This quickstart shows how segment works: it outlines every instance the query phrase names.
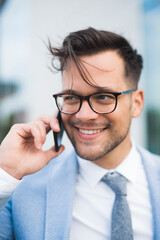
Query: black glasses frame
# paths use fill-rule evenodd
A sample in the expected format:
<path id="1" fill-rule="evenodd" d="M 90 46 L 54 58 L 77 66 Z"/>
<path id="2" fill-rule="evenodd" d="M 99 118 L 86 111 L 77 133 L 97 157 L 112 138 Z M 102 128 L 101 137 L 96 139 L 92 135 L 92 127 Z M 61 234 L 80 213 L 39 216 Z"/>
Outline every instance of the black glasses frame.
<path id="1" fill-rule="evenodd" d="M 116 110 L 118 100 L 118 96 L 126 94 L 129 94 L 131 92 L 137 90 L 135 89 L 131 89 L 126 91 L 120 92 L 112 92 L 104 91 L 96 92 L 96 93 L 85 96 L 78 95 L 78 94 L 63 92 L 55 94 L 53 96 L 55 100 L 57 107 L 62 113 L 70 115 L 76 114 L 80 109 L 82 105 L 82 101 L 87 100 L 88 103 L 91 109 L 95 112 L 101 114 L 107 114 L 111 113 Z M 99 94 L 102 93 L 110 94 L 114 95 L 115 99 L 115 106 L 113 110 L 108 112 L 99 112 L 95 110 L 90 102 L 90 97 L 97 94 Z M 62 96 L 66 94 L 68 94 L 78 97 L 80 100 L 80 105 L 78 110 L 72 113 L 69 113 L 63 112 L 63 110 L 59 108 L 58 104 L 57 99 L 58 96 Z"/>

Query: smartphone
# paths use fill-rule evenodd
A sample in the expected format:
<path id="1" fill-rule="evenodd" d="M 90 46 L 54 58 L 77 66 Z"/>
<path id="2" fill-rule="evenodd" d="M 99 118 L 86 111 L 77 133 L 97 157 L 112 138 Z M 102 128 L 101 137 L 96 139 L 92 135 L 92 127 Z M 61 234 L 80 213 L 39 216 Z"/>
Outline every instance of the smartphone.
<path id="1" fill-rule="evenodd" d="M 55 151 L 58 152 L 62 141 L 62 137 L 64 132 L 64 126 L 62 120 L 60 111 L 58 111 L 58 113 L 56 117 L 58 120 L 60 127 L 60 132 L 54 132 L 53 130 L 54 141 L 55 147 Z"/>

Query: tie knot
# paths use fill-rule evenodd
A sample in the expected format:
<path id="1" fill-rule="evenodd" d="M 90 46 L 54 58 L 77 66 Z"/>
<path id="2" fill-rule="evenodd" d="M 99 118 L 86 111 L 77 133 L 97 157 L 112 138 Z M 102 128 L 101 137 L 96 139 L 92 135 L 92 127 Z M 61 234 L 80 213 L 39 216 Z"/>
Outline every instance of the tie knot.
<path id="1" fill-rule="evenodd" d="M 121 175 L 117 172 L 113 172 L 115 173 L 110 173 L 106 175 L 102 178 L 102 182 L 103 181 L 114 191 L 116 195 L 126 196 L 127 195 L 126 192 L 126 187 L 127 179 Z"/>

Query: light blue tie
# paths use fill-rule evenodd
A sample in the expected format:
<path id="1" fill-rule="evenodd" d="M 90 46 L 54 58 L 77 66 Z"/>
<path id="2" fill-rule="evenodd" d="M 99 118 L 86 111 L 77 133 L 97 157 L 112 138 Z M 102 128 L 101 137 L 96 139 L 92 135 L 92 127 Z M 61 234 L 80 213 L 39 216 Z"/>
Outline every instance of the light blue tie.
<path id="1" fill-rule="evenodd" d="M 126 197 L 127 196 L 126 191 L 126 187 L 127 179 L 115 171 L 114 173 L 110 173 L 104 176 L 102 180 L 103 181 L 115 192 L 115 199 L 112 211 L 112 215 L 111 232 L 111 240 L 133 240 L 133 234 L 131 218 L 130 210 L 128 204 Z"/>

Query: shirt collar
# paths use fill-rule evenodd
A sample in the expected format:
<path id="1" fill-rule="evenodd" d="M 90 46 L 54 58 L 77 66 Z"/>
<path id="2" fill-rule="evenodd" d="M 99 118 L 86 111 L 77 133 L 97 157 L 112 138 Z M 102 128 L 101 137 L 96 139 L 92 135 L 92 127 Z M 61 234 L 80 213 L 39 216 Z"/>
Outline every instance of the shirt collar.
<path id="1" fill-rule="evenodd" d="M 138 167 L 138 166 L 141 161 L 140 156 L 133 141 L 132 140 L 132 145 L 131 149 L 129 153 L 120 165 L 119 164 L 116 168 L 108 170 L 103 168 L 88 160 L 84 159 L 83 159 L 78 156 L 79 169 L 79 173 L 84 180 L 92 187 L 95 187 L 98 183 L 103 177 L 105 175 L 108 173 L 116 171 L 118 172 L 126 178 L 131 182 L 135 182 L 137 177 Z"/>
<path id="2" fill-rule="evenodd" d="M 118 172 L 126 178 L 131 182 L 135 182 L 137 178 L 138 168 L 139 164 L 141 163 L 141 159 L 139 154 L 137 150 L 134 142 L 132 140 L 132 147 L 129 153 L 124 160 L 125 161 L 122 161 L 120 165 L 117 166 L 114 170 Z"/>

